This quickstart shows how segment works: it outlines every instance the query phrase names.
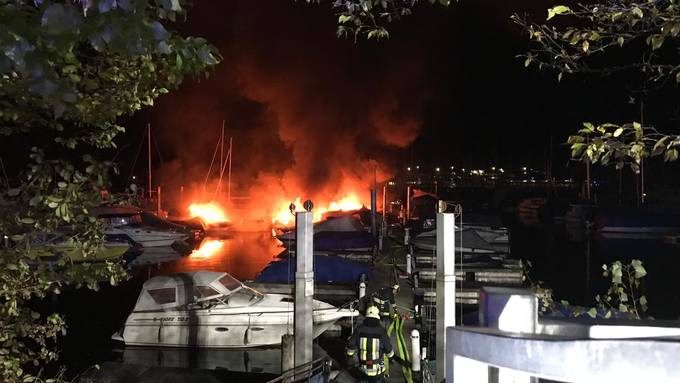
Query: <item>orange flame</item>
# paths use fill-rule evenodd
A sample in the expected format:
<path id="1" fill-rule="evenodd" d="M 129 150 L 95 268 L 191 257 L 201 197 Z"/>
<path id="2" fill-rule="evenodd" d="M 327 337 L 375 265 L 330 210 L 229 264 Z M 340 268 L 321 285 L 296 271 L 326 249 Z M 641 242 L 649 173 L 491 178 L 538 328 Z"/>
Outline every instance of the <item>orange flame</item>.
<path id="1" fill-rule="evenodd" d="M 212 201 L 207 203 L 194 203 L 189 206 L 189 212 L 191 217 L 199 217 L 208 224 L 220 222 L 225 222 L 229 221 L 229 220 L 221 206 L 216 202 Z"/>
<path id="2" fill-rule="evenodd" d="M 316 222 L 320 221 L 325 213 L 335 211 L 348 211 L 361 209 L 364 206 L 356 194 L 350 193 L 337 201 L 333 201 L 327 204 L 323 204 L 315 205 L 313 209 L 314 221 Z M 274 213 L 272 217 L 272 223 L 287 226 L 293 221 L 294 216 L 289 209 L 290 202 L 281 202 L 278 209 Z M 295 211 L 304 211 L 302 200 L 298 196 L 293 203 L 295 206 Z"/>
<path id="3" fill-rule="evenodd" d="M 222 249 L 224 245 L 224 241 L 220 240 L 205 240 L 198 249 L 192 251 L 190 257 L 203 258 L 207 258 L 211 257 L 217 253 Z"/>

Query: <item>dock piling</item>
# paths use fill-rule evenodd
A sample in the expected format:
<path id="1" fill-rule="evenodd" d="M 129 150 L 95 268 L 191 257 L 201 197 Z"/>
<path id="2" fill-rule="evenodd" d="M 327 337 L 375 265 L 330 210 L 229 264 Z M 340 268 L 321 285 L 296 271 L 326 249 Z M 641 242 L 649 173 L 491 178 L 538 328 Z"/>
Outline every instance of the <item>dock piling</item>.
<path id="1" fill-rule="evenodd" d="M 437 303 L 436 324 L 436 381 L 439 382 L 446 380 L 447 347 L 446 346 L 446 328 L 455 326 L 455 322 L 456 282 L 454 265 L 455 259 L 455 217 L 454 213 L 437 213 L 437 235 L 436 239 L 437 243 L 436 252 L 437 261 L 436 280 L 436 299 Z"/>
<path id="2" fill-rule="evenodd" d="M 299 367 L 312 362 L 313 337 L 313 306 L 314 284 L 313 259 L 313 215 L 310 201 L 308 211 L 296 213 L 296 260 L 295 287 L 294 318 L 294 333 L 295 367 Z"/>
<path id="3" fill-rule="evenodd" d="M 407 253 L 406 256 L 406 273 L 409 275 L 413 274 L 412 273 L 412 257 L 411 253 Z"/>
<path id="4" fill-rule="evenodd" d="M 421 356 L 420 339 L 420 335 L 418 329 L 413 329 L 411 333 L 411 352 L 412 350 L 411 368 L 413 372 L 421 372 Z"/>
<path id="5" fill-rule="evenodd" d="M 404 231 L 404 245 L 408 246 L 410 243 L 410 228 L 405 228 Z"/>
<path id="6" fill-rule="evenodd" d="M 364 298 L 366 294 L 366 283 L 363 281 L 361 281 L 359 285 L 359 299 Z"/>

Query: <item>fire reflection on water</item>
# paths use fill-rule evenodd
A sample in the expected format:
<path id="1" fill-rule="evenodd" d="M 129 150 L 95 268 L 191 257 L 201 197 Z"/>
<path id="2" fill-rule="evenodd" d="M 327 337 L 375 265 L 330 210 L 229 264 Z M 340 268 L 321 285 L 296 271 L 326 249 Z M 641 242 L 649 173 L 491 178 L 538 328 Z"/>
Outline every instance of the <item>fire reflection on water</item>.
<path id="1" fill-rule="evenodd" d="M 165 275 L 182 272 L 189 272 L 202 270 L 209 271 L 225 271 L 239 279 L 252 279 L 283 250 L 276 239 L 271 237 L 270 232 L 239 232 L 228 238 L 206 238 L 200 247 L 189 255 L 172 261 L 147 265 L 133 271 L 142 274 L 147 278 L 156 275 Z"/>
<path id="2" fill-rule="evenodd" d="M 195 258 L 206 258 L 211 257 L 219 253 L 224 246 L 224 240 L 212 239 L 207 239 L 196 249 L 191 252 L 190 257 Z"/>

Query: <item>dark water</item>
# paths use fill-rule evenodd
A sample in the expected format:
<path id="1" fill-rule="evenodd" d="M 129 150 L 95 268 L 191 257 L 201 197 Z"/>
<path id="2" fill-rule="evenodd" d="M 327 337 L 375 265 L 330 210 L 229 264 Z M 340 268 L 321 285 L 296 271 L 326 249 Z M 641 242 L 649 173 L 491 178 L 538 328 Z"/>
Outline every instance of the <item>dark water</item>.
<path id="1" fill-rule="evenodd" d="M 530 274 L 532 279 L 544 281 L 548 287 L 553 289 L 556 299 L 580 305 L 595 305 L 595 294 L 605 294 L 610 282 L 602 276 L 602 265 L 618 260 L 626 263 L 633 259 L 642 260 L 648 274 L 643 280 L 643 293 L 647 296 L 649 303 L 648 314 L 658 319 L 677 319 L 680 315 L 680 297 L 678 281 L 680 274 L 680 247 L 666 243 L 661 235 L 654 238 L 606 238 L 598 233 L 586 233 L 583 228 L 568 228 L 563 225 L 531 227 L 513 221 L 511 225 L 511 244 L 513 257 L 531 260 L 533 267 Z"/>

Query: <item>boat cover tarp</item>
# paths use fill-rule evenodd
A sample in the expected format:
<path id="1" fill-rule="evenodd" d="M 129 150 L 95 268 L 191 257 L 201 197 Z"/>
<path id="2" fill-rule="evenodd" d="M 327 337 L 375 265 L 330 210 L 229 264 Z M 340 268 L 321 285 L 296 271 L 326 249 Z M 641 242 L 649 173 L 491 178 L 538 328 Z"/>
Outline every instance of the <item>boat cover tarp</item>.
<path id="1" fill-rule="evenodd" d="M 477 233 L 473 230 L 467 229 L 457 230 L 455 234 L 456 250 L 462 249 L 465 251 L 475 250 L 490 251 L 495 251 L 494 247 L 486 241 Z M 414 246 L 422 250 L 426 250 L 431 251 L 436 249 L 436 230 L 431 230 L 433 231 L 424 232 L 415 237 L 412 242 Z"/>
<path id="2" fill-rule="evenodd" d="M 366 231 L 360 221 L 356 218 L 350 215 L 344 215 L 336 217 L 330 218 L 324 221 L 314 223 L 313 227 L 314 233 L 325 232 L 366 232 Z M 279 236 L 277 238 L 283 242 L 286 240 L 295 240 L 296 236 L 295 230 L 294 229 Z"/>
<path id="3" fill-rule="evenodd" d="M 364 231 L 362 232 L 350 232 L 343 231 L 339 232 L 322 232 L 314 234 L 314 250 L 322 251 L 337 250 L 363 250 L 372 248 L 375 243 L 375 239 L 371 234 Z"/>
<path id="4" fill-rule="evenodd" d="M 371 272 L 369 265 L 365 263 L 353 261 L 336 256 L 314 255 L 314 278 L 316 283 L 345 282 L 357 282 L 360 278 L 362 274 L 369 276 Z M 256 282 L 285 283 L 293 283 L 295 279 L 296 257 L 289 257 L 289 259 L 272 262 L 264 268 L 256 278 Z"/>

